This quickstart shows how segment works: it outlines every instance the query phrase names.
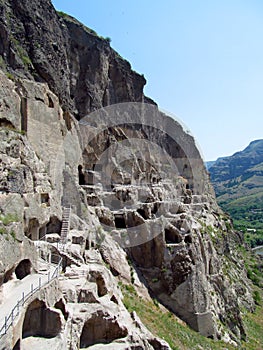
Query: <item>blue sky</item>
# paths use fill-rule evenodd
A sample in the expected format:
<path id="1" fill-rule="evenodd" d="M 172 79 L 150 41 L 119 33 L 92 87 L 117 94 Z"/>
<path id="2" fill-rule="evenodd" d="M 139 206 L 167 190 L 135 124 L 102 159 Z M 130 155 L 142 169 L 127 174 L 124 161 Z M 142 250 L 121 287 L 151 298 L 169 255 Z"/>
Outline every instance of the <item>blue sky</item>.
<path id="1" fill-rule="evenodd" d="M 178 116 L 192 132 L 201 148 L 205 160 L 214 160 L 220 156 L 226 156 L 246 147 L 251 140 L 263 138 L 263 1 L 259 0 L 140 0 L 98 0 L 94 1 L 84 0 L 51 0 L 57 9 L 72 15 L 99 34 L 112 39 L 111 46 L 130 62 L 133 69 L 144 75 L 147 81 L 144 93 L 154 99 L 160 107 Z"/>

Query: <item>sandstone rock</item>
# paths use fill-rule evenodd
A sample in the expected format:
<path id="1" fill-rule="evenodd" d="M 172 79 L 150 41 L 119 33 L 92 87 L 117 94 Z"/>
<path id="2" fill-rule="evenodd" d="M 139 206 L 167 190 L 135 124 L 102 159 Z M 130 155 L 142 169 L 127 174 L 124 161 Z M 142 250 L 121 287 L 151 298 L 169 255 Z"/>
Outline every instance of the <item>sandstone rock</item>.
<path id="1" fill-rule="evenodd" d="M 0 288 L 3 295 L 3 284 L 14 278 L 16 267 L 19 278 L 38 266 L 37 246 L 42 257 L 48 257 L 52 252 L 62 259 L 63 271 L 59 278 L 59 284 L 54 282 L 39 291 L 36 299 L 19 317 L 17 325 L 4 340 L 5 346 L 42 347 L 77 349 L 79 343 L 81 348 L 170 349 L 167 344 L 148 332 L 134 313 L 130 315 L 122 303 L 122 296 L 117 284 L 118 280 L 133 282 L 136 288 L 149 299 L 148 290 L 162 303 L 203 335 L 213 337 L 221 336 L 238 342 L 245 334 L 240 311 L 243 306 L 252 311 L 254 306 L 249 285 L 235 245 L 240 240 L 223 219 L 221 210 L 217 206 L 208 176 L 193 138 L 172 118 L 160 112 L 152 100 L 143 95 L 144 78 L 131 70 L 130 64 L 109 47 L 109 43 L 69 16 L 59 16 L 49 1 L 7 1 L 0 3 L 0 15 L 3 20 L 0 29 L 0 53 L 3 58 L 5 73 L 0 73 L 0 138 L 0 213 L 17 215 L 18 219 L 7 224 L 1 223 L 0 248 Z M 66 245 L 59 244 L 63 207 L 70 205 L 72 213 Z M 143 109 L 135 103 L 130 106 L 132 113 L 123 121 L 122 107 L 106 107 L 119 102 L 147 102 Z M 169 171 L 160 164 L 166 153 L 175 164 L 176 171 Z M 32 243 L 46 236 L 47 242 L 38 242 L 35 247 Z M 109 184 L 104 178 L 110 173 Z M 62 293 L 66 304 L 61 305 Z M 119 158 L 120 144 L 123 158 Z M 103 106 L 103 110 L 91 113 Z M 228 275 L 223 272 L 227 265 Z"/>

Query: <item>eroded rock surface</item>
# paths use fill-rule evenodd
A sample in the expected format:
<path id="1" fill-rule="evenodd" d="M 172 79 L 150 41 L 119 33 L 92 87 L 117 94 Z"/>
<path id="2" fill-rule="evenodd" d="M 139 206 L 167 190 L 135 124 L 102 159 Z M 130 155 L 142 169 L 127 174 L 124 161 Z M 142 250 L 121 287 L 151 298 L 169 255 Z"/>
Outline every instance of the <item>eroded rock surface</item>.
<path id="1" fill-rule="evenodd" d="M 0 25 L 2 68 L 0 75 L 0 216 L 0 302 L 6 300 L 11 286 L 21 283 L 26 276 L 47 268 L 40 257 L 54 263 L 51 257 L 56 256 L 62 259 L 60 278 L 43 289 L 27 305 L 3 338 L 0 349 L 14 348 L 20 344 L 26 349 L 31 347 L 77 349 L 170 349 L 167 344 L 150 333 L 143 325 L 135 313 L 129 314 L 122 302 L 122 294 L 117 282 L 133 284 L 140 295 L 146 298 L 152 296 L 203 335 L 237 342 L 246 336 L 240 310 L 244 307 L 253 311 L 254 305 L 242 260 L 234 247 L 243 241 L 233 230 L 229 219 L 218 207 L 201 158 L 193 138 L 173 119 L 160 112 L 153 102 L 143 95 L 144 78 L 131 70 L 130 65 L 111 49 L 107 42 L 72 18 L 58 15 L 49 1 L 24 1 L 8 0 L 0 2 L 0 13 L 3 20 Z M 70 225 L 65 241 L 61 242 L 64 208 L 70 206 L 71 210 Z M 135 102 L 129 106 L 133 113 L 126 113 L 124 122 L 120 108 L 113 113 L 109 106 L 118 102 Z M 167 157 L 174 164 L 176 171 L 167 171 L 161 161 Z M 137 102 L 149 102 L 148 106 L 140 105 L 144 113 L 138 112 Z M 124 158 L 118 158 L 121 144 Z M 90 113 L 102 107 L 106 107 L 96 114 Z"/>

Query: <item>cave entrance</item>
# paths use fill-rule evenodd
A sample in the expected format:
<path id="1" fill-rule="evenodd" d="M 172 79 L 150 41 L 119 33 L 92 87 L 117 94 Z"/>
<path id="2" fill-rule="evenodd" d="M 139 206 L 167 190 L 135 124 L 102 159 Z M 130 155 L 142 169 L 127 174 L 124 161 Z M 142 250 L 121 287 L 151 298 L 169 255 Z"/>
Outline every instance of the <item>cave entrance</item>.
<path id="1" fill-rule="evenodd" d="M 41 204 L 47 205 L 45 206 L 50 206 L 50 201 L 49 194 L 47 193 L 42 193 L 40 194 Z"/>
<path id="2" fill-rule="evenodd" d="M 98 311 L 97 313 L 92 315 L 90 319 L 86 321 L 82 330 L 80 341 L 80 349 L 84 349 L 92 345 L 100 343 L 108 344 L 117 339 L 119 339 L 127 336 L 128 332 L 126 328 L 121 328 L 117 321 L 112 319 L 109 315 L 105 315 L 102 311 Z"/>
<path id="3" fill-rule="evenodd" d="M 43 301 L 36 299 L 28 307 L 25 316 L 23 324 L 22 337 L 23 339 L 32 336 L 36 336 L 46 338 L 54 338 L 60 333 L 62 324 L 61 323 L 60 315 L 60 311 L 53 311 L 49 309 Z"/>
<path id="4" fill-rule="evenodd" d="M 15 274 L 18 279 L 21 280 L 31 273 L 32 267 L 32 265 L 29 259 L 25 259 L 21 261 L 20 262 L 17 266 L 15 270 Z"/>
<path id="5" fill-rule="evenodd" d="M 126 225 L 124 217 L 122 214 L 119 214 L 115 215 L 115 227 L 118 228 L 123 229 L 121 228 L 126 228 Z"/>
<path id="6" fill-rule="evenodd" d="M 25 233 L 28 238 L 34 241 L 38 240 L 39 238 L 39 221 L 35 218 L 31 218 L 33 219 L 29 219 L 28 227 Z"/>
<path id="7" fill-rule="evenodd" d="M 178 233 L 174 230 L 169 228 L 165 228 L 165 240 L 167 244 L 171 244 L 175 243 L 173 244 L 179 243 L 183 240 L 182 239 Z"/>
<path id="8" fill-rule="evenodd" d="M 55 233 L 61 234 L 60 233 L 61 231 L 62 221 L 57 218 L 56 216 L 52 216 L 46 226 L 46 234 Z"/>
<path id="9" fill-rule="evenodd" d="M 85 185 L 85 176 L 83 170 L 83 168 L 80 164 L 78 167 L 79 184 L 80 185 Z"/>

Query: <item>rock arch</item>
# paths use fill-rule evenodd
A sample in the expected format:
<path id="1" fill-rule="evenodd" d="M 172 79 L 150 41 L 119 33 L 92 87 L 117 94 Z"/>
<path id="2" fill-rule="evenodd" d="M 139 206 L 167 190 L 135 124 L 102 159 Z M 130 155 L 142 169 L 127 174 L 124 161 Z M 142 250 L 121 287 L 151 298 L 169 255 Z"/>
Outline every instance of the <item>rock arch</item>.
<path id="1" fill-rule="evenodd" d="M 83 327 L 80 339 L 80 349 L 84 349 L 92 345 L 101 343 L 107 344 L 112 342 L 117 339 L 126 337 L 129 334 L 126 328 L 119 325 L 117 321 L 112 318 L 107 314 L 104 314 L 103 311 L 99 311 L 94 314 L 86 322 Z"/>
<path id="2" fill-rule="evenodd" d="M 44 301 L 38 300 L 40 299 L 35 299 L 28 307 L 25 316 L 23 324 L 22 335 L 22 339 L 31 336 L 36 336 L 46 338 L 51 338 L 55 337 L 60 333 L 62 326 L 60 315 L 60 311 L 52 310 L 47 307 Z"/>

